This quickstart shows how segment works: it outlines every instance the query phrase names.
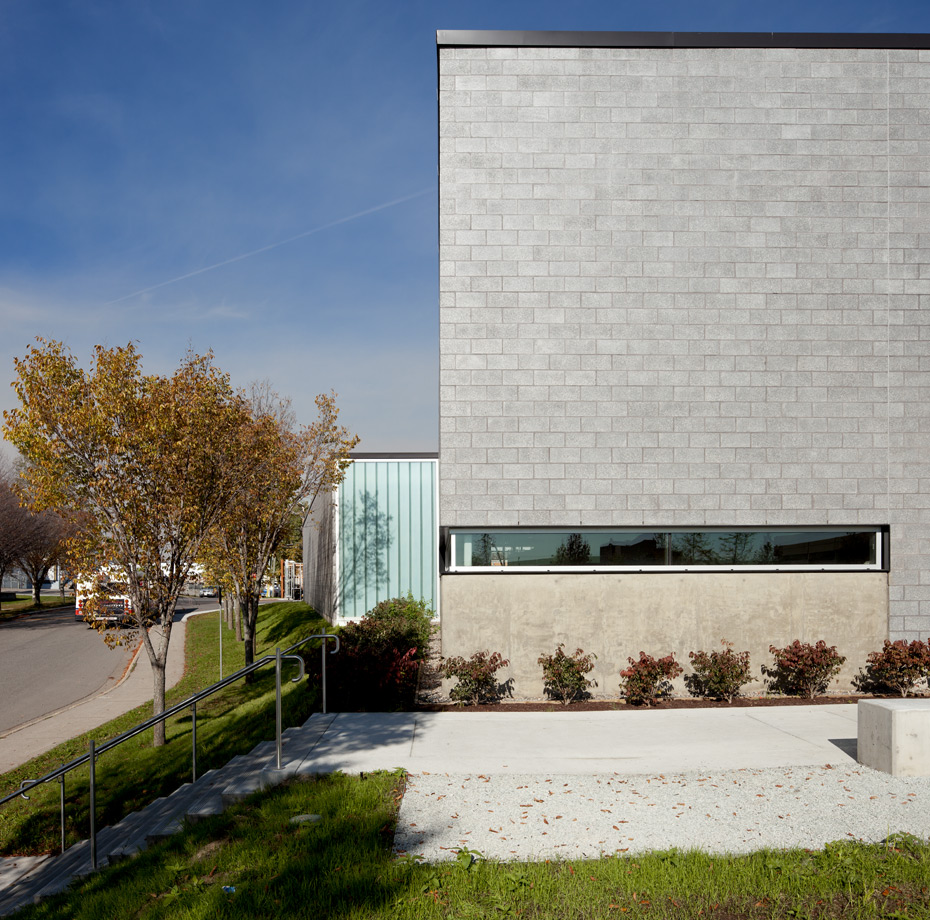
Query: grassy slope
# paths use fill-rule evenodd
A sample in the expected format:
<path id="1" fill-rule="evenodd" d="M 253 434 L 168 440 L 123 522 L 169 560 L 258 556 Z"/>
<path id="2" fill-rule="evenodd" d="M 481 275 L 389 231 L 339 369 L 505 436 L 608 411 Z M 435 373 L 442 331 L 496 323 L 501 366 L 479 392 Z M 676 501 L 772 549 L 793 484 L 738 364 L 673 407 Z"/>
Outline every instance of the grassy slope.
<path id="1" fill-rule="evenodd" d="M 832 845 L 823 852 L 762 852 L 748 857 L 724 858 L 674 851 L 632 858 L 620 856 L 585 861 L 518 864 L 475 862 L 467 851 L 454 862 L 435 867 L 392 857 L 390 846 L 401 782 L 397 774 L 380 773 L 358 778 L 338 774 L 297 781 L 258 796 L 147 851 L 143 856 L 76 883 L 73 891 L 18 914 L 18 920 L 38 918 L 292 918 L 393 918 L 399 920 L 523 917 L 545 919 L 637 917 L 670 918 L 853 918 L 930 917 L 930 846 L 903 837 L 897 847 L 867 846 L 849 842 Z M 292 824 L 289 819 L 306 813 L 323 816 L 318 824 Z"/>
<path id="2" fill-rule="evenodd" d="M 189 711 L 168 720 L 168 746 L 157 751 L 151 747 L 151 731 L 138 736 L 104 755 L 97 763 L 98 827 L 106 826 L 190 780 L 191 758 L 191 719 Z M 272 667 L 261 669 L 254 685 L 237 684 L 198 704 L 198 770 L 201 774 L 274 736 L 274 675 Z M 30 802 L 16 800 L 0 807 L 0 855 L 41 853 L 57 850 L 60 838 L 57 782 L 33 790 Z M 205 614 L 188 620 L 185 676 L 167 696 L 171 706 L 219 679 L 218 614 Z M 0 776 L 0 796 L 17 789 L 21 780 L 37 777 L 86 752 L 91 736 L 98 744 L 121 733 L 151 715 L 151 704 L 144 705 L 87 734 L 81 735 L 13 771 Z M 287 602 L 263 606 L 259 619 L 258 656 L 279 646 L 283 648 L 318 630 L 323 623 L 307 605 Z M 84 766 L 67 774 L 66 835 L 69 844 L 88 836 L 88 770 Z M 312 710 L 314 696 L 307 688 L 288 683 L 284 684 L 284 726 L 304 721 Z M 243 649 L 227 629 L 223 640 L 224 676 L 243 666 Z M 143 659 L 139 667 L 149 667 Z"/>

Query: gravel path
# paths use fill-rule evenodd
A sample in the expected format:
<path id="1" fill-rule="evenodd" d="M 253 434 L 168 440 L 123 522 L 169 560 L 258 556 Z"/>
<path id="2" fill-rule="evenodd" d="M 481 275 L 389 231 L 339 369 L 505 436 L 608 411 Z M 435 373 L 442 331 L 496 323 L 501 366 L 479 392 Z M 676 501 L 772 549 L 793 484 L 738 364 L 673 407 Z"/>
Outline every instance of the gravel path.
<path id="1" fill-rule="evenodd" d="M 498 860 L 570 859 L 674 848 L 740 853 L 766 848 L 819 847 L 845 837 L 879 842 L 892 832 L 904 831 L 930 839 L 930 778 L 899 778 L 858 766 L 845 767 L 749 769 L 726 772 L 649 775 L 506 775 L 410 774 L 395 837 L 395 850 L 435 861 L 450 859 L 462 845 Z"/>

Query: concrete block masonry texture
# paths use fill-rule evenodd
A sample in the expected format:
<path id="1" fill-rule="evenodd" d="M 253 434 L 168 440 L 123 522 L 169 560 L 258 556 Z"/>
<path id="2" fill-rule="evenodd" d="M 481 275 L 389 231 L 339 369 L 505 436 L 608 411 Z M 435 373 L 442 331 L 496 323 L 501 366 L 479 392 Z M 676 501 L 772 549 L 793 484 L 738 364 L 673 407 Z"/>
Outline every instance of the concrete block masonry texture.
<path id="1" fill-rule="evenodd" d="M 890 636 L 925 639 L 930 629 L 930 550 L 930 344 L 927 217 L 930 200 L 930 131 L 922 122 L 930 60 L 927 51 L 868 49 L 699 49 L 455 47 L 440 49 L 440 521 L 445 526 L 891 525 Z"/>

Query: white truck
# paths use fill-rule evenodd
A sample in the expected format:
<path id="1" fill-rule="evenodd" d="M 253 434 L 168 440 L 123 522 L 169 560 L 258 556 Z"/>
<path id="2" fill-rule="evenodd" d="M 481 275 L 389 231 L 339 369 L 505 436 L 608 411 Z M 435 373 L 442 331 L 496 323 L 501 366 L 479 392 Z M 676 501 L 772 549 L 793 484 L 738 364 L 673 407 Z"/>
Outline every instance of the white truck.
<path id="1" fill-rule="evenodd" d="M 77 618 L 86 622 L 105 621 L 116 626 L 123 625 L 131 621 L 134 612 L 131 599 L 126 591 L 125 579 L 120 580 L 107 570 L 102 570 L 90 579 L 80 575 L 76 581 L 76 601 L 75 614 Z"/>

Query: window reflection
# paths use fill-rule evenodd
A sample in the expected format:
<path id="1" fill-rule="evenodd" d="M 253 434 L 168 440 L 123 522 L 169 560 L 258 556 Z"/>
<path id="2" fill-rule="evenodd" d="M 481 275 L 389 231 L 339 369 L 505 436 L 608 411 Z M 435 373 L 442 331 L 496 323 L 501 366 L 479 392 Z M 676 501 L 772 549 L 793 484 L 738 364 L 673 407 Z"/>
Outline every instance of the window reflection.
<path id="1" fill-rule="evenodd" d="M 599 560 L 601 565 L 628 565 L 643 566 L 662 565 L 666 564 L 666 554 L 668 543 L 667 534 L 636 534 L 633 541 L 618 541 L 614 535 L 606 544 L 600 546 Z"/>
<path id="2" fill-rule="evenodd" d="M 613 531 L 516 531 L 454 532 L 454 566 L 459 567 L 549 567 L 594 566 L 617 567 L 704 566 L 875 565 L 878 558 L 878 533 L 874 531 L 766 531 L 762 530 L 663 532 Z"/>

